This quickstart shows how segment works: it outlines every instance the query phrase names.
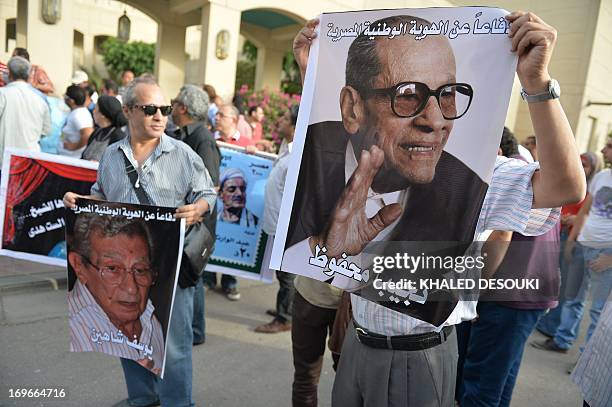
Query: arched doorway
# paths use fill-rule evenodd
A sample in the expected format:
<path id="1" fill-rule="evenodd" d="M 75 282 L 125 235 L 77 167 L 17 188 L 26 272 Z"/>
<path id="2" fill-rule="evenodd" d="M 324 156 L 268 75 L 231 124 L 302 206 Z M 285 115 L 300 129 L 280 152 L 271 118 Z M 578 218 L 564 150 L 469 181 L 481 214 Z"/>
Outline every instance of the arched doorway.
<path id="1" fill-rule="evenodd" d="M 291 93 L 298 93 L 302 90 L 299 81 L 299 73 L 293 63 L 292 48 L 293 38 L 304 22 L 303 18 L 279 9 L 260 8 L 242 11 L 240 33 L 244 40 L 238 60 L 236 79 L 236 88 L 246 83 L 256 90 L 264 88 L 287 91 Z M 249 68 L 252 72 L 252 78 L 248 76 Z"/>

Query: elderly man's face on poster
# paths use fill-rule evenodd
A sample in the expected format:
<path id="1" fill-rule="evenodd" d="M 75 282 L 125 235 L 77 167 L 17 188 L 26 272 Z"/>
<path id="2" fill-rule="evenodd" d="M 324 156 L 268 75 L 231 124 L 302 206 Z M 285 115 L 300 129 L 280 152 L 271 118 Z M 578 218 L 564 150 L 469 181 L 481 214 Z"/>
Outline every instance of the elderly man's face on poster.
<path id="1" fill-rule="evenodd" d="M 363 89 L 358 89 L 361 103 L 354 111 L 357 119 L 354 124 L 350 118 L 351 111 L 342 106 L 343 121 L 351 134 L 356 130 L 364 135 L 362 149 L 368 149 L 375 144 L 384 151 L 384 164 L 374 181 L 374 186 L 398 174 L 409 184 L 431 183 L 435 173 L 436 166 L 453 127 L 453 120 L 465 112 L 471 100 L 471 87 L 457 87 L 455 57 L 447 39 L 436 35 L 418 41 L 410 37 L 374 40 L 379 63 L 379 72 L 372 81 L 372 86 L 365 85 Z"/>
<path id="2" fill-rule="evenodd" d="M 236 177 L 235 178 L 231 178 L 225 181 L 224 185 L 221 192 L 221 198 L 226 209 L 232 209 L 230 208 L 240 209 L 244 208 L 246 204 L 246 183 L 243 177 Z"/>
<path id="3" fill-rule="evenodd" d="M 153 282 L 154 276 L 151 266 L 148 246 L 144 238 L 139 235 L 118 234 L 112 237 L 103 237 L 95 232 L 90 235 L 90 259 L 75 252 L 70 253 L 70 261 L 81 283 L 85 284 L 93 296 L 112 322 L 121 324 L 137 320 L 145 310 L 147 302 L 149 289 Z"/>

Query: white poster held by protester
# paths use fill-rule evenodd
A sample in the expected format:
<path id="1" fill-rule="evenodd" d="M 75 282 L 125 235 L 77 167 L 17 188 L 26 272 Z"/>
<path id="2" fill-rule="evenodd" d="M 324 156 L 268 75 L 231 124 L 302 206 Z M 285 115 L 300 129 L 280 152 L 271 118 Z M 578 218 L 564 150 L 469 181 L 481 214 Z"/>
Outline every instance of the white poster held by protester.
<path id="1" fill-rule="evenodd" d="M 372 289 L 374 257 L 391 257 L 409 252 L 413 255 L 461 256 L 474 238 L 478 217 L 491 177 L 508 107 L 517 61 L 508 37 L 509 27 L 505 10 L 483 7 L 359 11 L 321 14 L 316 38 L 312 41 L 293 150 L 271 260 L 272 268 L 303 275 L 347 289 L 390 308 L 437 325 L 446 319 L 458 301 L 444 293 L 397 290 L 388 291 Z M 396 246 L 410 242 L 410 248 Z"/>

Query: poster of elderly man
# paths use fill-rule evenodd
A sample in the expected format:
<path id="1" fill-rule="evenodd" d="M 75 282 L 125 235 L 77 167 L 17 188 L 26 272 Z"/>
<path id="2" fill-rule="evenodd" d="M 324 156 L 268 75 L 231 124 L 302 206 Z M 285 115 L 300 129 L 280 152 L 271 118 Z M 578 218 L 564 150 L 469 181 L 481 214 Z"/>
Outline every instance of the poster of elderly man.
<path id="1" fill-rule="evenodd" d="M 100 352 L 110 355 L 134 360 L 154 373 L 163 377 L 165 361 L 165 343 L 183 247 L 184 222 L 174 218 L 175 208 L 170 208 L 125 204 L 79 199 L 75 208 L 66 211 L 66 234 L 68 258 L 68 296 L 70 335 L 70 352 Z"/>
<path id="2" fill-rule="evenodd" d="M 482 7 L 365 11 L 322 14 L 310 50 L 295 140 L 281 210 L 271 261 L 272 268 L 303 275 L 346 289 L 384 306 L 435 325 L 441 324 L 456 306 L 458 299 L 432 292 L 372 289 L 373 273 L 370 255 L 392 257 L 399 254 L 461 257 L 476 236 L 478 218 L 496 163 L 496 155 L 507 111 L 517 63 L 516 55 L 510 52 L 509 25 L 505 10 Z M 416 270 L 422 276 L 453 271 L 439 267 L 435 270 Z M 389 273 L 398 271 L 399 267 L 387 268 Z M 387 281 L 389 274 L 382 274 L 382 280 Z"/>
<path id="3" fill-rule="evenodd" d="M 220 170 L 220 181 L 217 205 L 217 220 L 215 249 L 206 268 L 206 271 L 223 273 L 261 281 L 271 281 L 272 275 L 266 268 L 261 267 L 264 259 L 267 237 L 262 228 L 265 185 L 273 164 L 274 155 L 264 153 L 250 154 L 245 153 L 244 148 L 236 147 L 222 142 Z"/>

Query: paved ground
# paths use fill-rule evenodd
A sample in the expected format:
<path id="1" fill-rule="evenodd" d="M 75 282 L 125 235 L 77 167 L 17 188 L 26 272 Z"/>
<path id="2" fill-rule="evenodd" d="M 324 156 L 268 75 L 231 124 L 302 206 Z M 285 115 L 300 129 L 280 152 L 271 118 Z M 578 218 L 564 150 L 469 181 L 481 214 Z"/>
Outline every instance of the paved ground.
<path id="1" fill-rule="evenodd" d="M 127 396 L 118 359 L 99 354 L 72 354 L 68 352 L 68 331 L 66 297 L 61 280 L 53 281 L 54 276 L 61 276 L 61 271 L 43 267 L 0 257 L 0 406 L 109 406 Z M 217 292 L 206 293 L 207 343 L 194 349 L 194 397 L 197 405 L 228 407 L 243 406 L 289 406 L 292 375 L 292 366 L 289 333 L 270 335 L 255 334 L 252 328 L 270 319 L 263 313 L 273 305 L 277 285 L 267 285 L 241 280 L 242 301 L 230 302 Z M 576 357 L 575 351 L 564 356 L 536 350 L 527 345 L 512 407 L 577 407 L 582 405 L 578 390 L 565 372 L 566 368 Z M 47 387 L 65 387 L 69 399 L 62 401 L 36 400 L 18 401 L 8 398 L 8 388 Z M 333 374 L 329 356 L 325 362 L 320 387 L 320 406 L 329 406 Z M 16 282 L 20 273 L 27 275 L 25 280 L 48 281 L 39 284 Z M 37 276 L 37 270 L 45 269 L 47 273 Z M 537 333 L 532 338 L 541 339 Z M 60 290 L 53 289 L 56 284 Z"/>

